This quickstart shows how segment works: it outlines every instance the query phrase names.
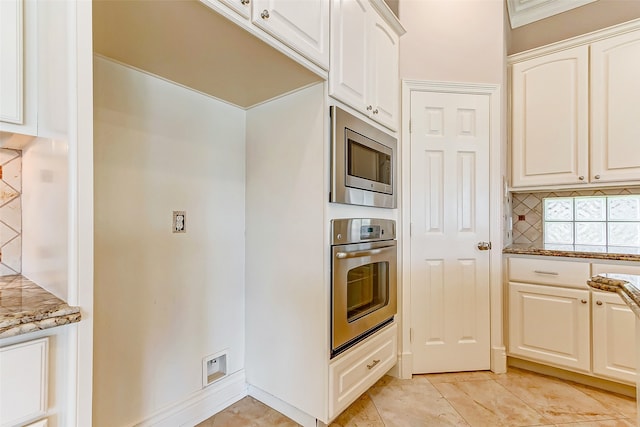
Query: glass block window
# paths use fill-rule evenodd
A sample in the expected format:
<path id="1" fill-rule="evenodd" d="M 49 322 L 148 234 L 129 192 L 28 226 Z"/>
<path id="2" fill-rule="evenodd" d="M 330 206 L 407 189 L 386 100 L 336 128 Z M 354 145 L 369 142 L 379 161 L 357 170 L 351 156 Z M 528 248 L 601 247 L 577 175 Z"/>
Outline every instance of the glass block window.
<path id="1" fill-rule="evenodd" d="M 573 245 L 627 247 L 640 247 L 640 196 L 635 195 L 615 196 L 575 197 L 550 198 L 544 199 L 543 205 L 544 237 L 544 243 L 554 245 Z"/>

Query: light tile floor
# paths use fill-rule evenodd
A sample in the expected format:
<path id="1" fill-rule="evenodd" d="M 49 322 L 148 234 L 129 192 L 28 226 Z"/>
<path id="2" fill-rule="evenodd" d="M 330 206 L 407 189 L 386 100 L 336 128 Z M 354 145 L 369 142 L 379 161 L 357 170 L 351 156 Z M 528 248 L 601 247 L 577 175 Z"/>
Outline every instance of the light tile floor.
<path id="1" fill-rule="evenodd" d="M 346 410 L 332 423 L 330 427 L 367 426 L 406 427 L 457 426 L 491 427 L 542 426 L 621 427 L 636 426 L 636 403 L 634 399 L 578 384 L 510 367 L 508 374 L 494 374 L 488 371 L 422 375 L 416 375 L 410 380 L 400 380 L 386 375 Z M 250 426 L 298 426 L 295 422 L 249 396 L 195 427 Z"/>

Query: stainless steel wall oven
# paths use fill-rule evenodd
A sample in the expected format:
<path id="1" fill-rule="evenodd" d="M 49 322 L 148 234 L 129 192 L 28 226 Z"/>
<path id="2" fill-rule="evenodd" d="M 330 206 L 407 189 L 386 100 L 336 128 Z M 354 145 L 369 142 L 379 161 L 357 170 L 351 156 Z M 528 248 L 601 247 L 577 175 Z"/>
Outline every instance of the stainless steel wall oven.
<path id="1" fill-rule="evenodd" d="M 332 219 L 332 334 L 331 357 L 335 356 L 378 330 L 392 321 L 397 310 L 397 245 L 394 220 L 358 218 L 356 219 Z"/>
<path id="2" fill-rule="evenodd" d="M 391 136 L 343 110 L 333 105 L 330 109 L 332 128 L 332 156 L 331 191 L 330 198 L 331 202 L 389 208 L 395 208 L 397 191 L 396 180 L 396 160 L 397 140 Z"/>

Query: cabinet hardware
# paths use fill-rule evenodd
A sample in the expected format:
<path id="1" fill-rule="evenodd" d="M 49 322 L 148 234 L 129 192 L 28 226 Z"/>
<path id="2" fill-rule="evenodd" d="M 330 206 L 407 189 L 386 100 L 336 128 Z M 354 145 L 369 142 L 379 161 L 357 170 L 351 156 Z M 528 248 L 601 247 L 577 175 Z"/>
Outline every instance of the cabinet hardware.
<path id="1" fill-rule="evenodd" d="M 600 179 L 600 175 L 595 175 L 594 178 L 596 179 Z"/>
<path id="2" fill-rule="evenodd" d="M 250 0 L 241 0 L 241 4 L 246 5 L 248 5 L 250 2 Z"/>
<path id="3" fill-rule="evenodd" d="M 378 109 L 374 109 L 376 110 L 373 110 L 373 114 L 378 114 L 379 110 L 378 112 Z"/>
<path id="4" fill-rule="evenodd" d="M 585 179 L 584 176 L 579 176 L 579 180 L 582 181 Z"/>
<path id="5" fill-rule="evenodd" d="M 374 367 L 379 363 L 380 363 L 380 359 L 375 359 L 372 364 L 368 365 L 366 365 L 368 370 L 370 370 Z"/>
<path id="6" fill-rule="evenodd" d="M 602 301 L 596 301 L 596 304 L 600 306 L 603 304 Z"/>
<path id="7" fill-rule="evenodd" d="M 587 304 L 587 300 L 583 299 L 581 299 L 581 303 L 583 304 Z"/>
<path id="8" fill-rule="evenodd" d="M 371 111 L 373 107 L 370 105 L 369 104 L 366 108 L 367 111 Z"/>
<path id="9" fill-rule="evenodd" d="M 264 9 L 260 16 L 264 19 L 268 19 L 270 15 L 269 14 L 268 10 Z"/>
<path id="10" fill-rule="evenodd" d="M 556 272 L 546 271 L 538 270 L 534 270 L 534 273 L 546 275 L 550 275 L 557 276 L 560 274 Z"/>

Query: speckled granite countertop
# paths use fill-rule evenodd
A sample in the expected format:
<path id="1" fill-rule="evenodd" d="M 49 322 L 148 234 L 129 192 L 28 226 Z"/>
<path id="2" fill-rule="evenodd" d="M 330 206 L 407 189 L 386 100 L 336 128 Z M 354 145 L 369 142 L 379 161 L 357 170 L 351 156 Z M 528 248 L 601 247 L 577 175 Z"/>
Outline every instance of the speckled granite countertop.
<path id="1" fill-rule="evenodd" d="M 586 258 L 608 260 L 633 261 L 640 261 L 640 248 L 628 247 L 565 245 L 548 245 L 537 243 L 531 244 L 513 244 L 503 249 L 503 254 L 516 254 L 546 256 L 568 257 L 575 258 Z"/>
<path id="2" fill-rule="evenodd" d="M 67 305 L 66 303 L 28 279 L 20 275 L 0 276 L 0 338 L 4 338 L 76 322 L 81 320 L 80 308 Z"/>
<path id="3" fill-rule="evenodd" d="M 600 274 L 595 276 L 594 276 L 587 282 L 590 287 L 600 290 L 618 293 L 639 319 L 640 317 L 640 276 L 636 275 L 616 274 Z"/>

